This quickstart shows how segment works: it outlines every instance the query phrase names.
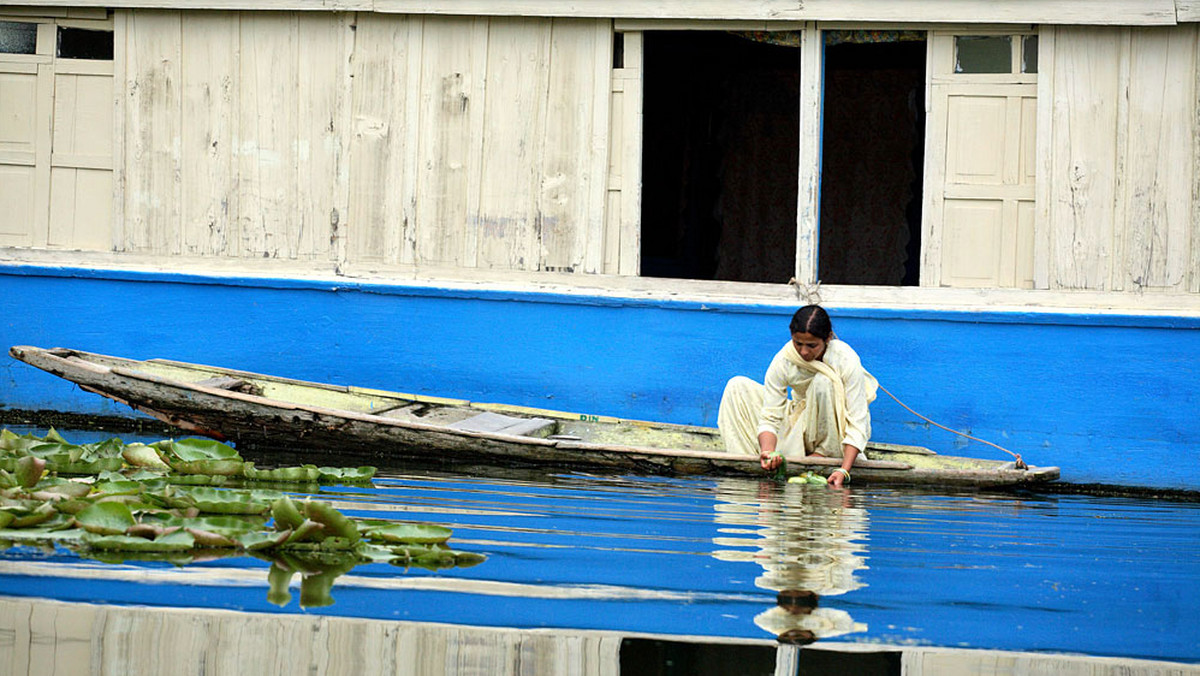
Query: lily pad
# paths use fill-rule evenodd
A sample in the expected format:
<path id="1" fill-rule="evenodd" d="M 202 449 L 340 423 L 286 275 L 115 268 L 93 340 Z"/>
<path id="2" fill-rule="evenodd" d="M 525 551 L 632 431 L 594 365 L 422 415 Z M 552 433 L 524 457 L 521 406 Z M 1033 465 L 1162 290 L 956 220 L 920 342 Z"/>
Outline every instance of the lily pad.
<path id="1" fill-rule="evenodd" d="M 89 533 L 102 536 L 124 534 L 127 529 L 136 523 L 129 507 L 121 502 L 109 501 L 111 502 L 98 502 L 78 513 L 75 517 L 80 526 Z"/>
<path id="2" fill-rule="evenodd" d="M 284 496 L 272 503 L 271 510 L 272 515 L 275 521 L 276 530 L 294 530 L 299 527 L 304 522 L 305 518 L 298 505 L 290 497 Z"/>
<path id="3" fill-rule="evenodd" d="M 252 461 L 243 464 L 243 476 L 247 479 L 255 481 L 297 483 L 309 483 L 317 481 L 322 475 L 315 465 L 305 465 L 293 467 L 286 467 L 271 469 L 257 469 Z"/>
<path id="4" fill-rule="evenodd" d="M 334 467 L 319 467 L 319 480 L 324 483 L 358 483 L 369 482 L 375 474 L 377 469 L 371 466 L 362 466 L 357 468 L 347 467 L 342 468 Z"/>
<path id="5" fill-rule="evenodd" d="M 384 526 L 375 526 L 366 530 L 364 536 L 371 540 L 395 543 L 434 544 L 443 543 L 451 537 L 453 531 L 446 527 L 430 524 L 404 523 L 394 523 Z"/>
<path id="6" fill-rule="evenodd" d="M 351 543 L 357 542 L 360 538 L 360 534 L 354 522 L 329 504 L 317 501 L 308 501 L 303 504 L 303 509 L 308 518 L 322 524 L 329 536 L 344 538 Z"/>
<path id="7" fill-rule="evenodd" d="M 162 452 L 163 459 L 174 471 L 186 474 L 199 474 L 229 476 L 237 476 L 242 474 L 244 461 L 234 448 L 213 440 L 188 438 L 177 440 L 165 440 L 157 442 L 151 446 Z"/>
<path id="8" fill-rule="evenodd" d="M 245 491 L 203 487 L 173 488 L 158 494 L 169 506 L 179 508 L 195 507 L 202 513 L 219 514 L 264 515 L 270 508 L 271 502 L 280 496 L 276 491 Z"/>
<path id="9" fill-rule="evenodd" d="M 59 514 L 52 503 L 36 501 L 28 502 L 23 501 L 19 504 L 7 504 L 0 508 L 0 511 L 5 511 L 15 515 L 6 528 L 15 529 L 22 529 L 46 524 Z"/>
<path id="10" fill-rule="evenodd" d="M 179 552 L 191 550 L 195 544 L 195 539 L 191 534 L 184 531 L 178 531 L 153 540 L 149 540 L 144 538 L 124 535 L 109 535 L 105 536 L 89 534 L 83 536 L 82 542 L 85 546 L 98 550 L 138 552 Z"/>
<path id="11" fill-rule="evenodd" d="M 45 470 L 46 462 L 44 459 L 33 456 L 26 456 L 17 460 L 15 471 L 15 475 L 19 484 L 25 488 L 32 488 L 41 478 Z"/>
<path id="12" fill-rule="evenodd" d="M 140 443 L 131 443 L 126 446 L 122 452 L 122 457 L 127 464 L 133 467 L 167 470 L 171 467 L 162 460 L 157 449 L 151 446 Z"/>
<path id="13" fill-rule="evenodd" d="M 286 531 L 271 533 L 256 531 L 249 531 L 237 535 L 235 538 L 246 551 L 253 551 L 276 548 L 280 546 L 287 540 L 291 533 L 290 531 Z"/>

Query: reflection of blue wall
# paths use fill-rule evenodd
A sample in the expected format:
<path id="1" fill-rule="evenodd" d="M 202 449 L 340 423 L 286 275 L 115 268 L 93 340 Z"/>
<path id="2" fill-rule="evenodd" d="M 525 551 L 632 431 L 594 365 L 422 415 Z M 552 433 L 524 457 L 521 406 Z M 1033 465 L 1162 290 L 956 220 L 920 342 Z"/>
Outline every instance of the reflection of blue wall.
<path id="1" fill-rule="evenodd" d="M 167 357 L 314 380 L 622 416 L 712 425 L 723 382 L 734 374 L 759 376 L 785 339 L 792 307 L 657 301 L 470 289 L 174 275 L 13 266 L 0 271 L 0 345 L 63 346 L 130 357 Z M 917 410 L 942 423 L 1011 448 L 1035 464 L 1058 464 L 1069 481 L 1200 489 L 1200 415 L 1200 318 L 985 312 L 976 313 L 833 308 L 835 330 L 854 347 L 882 384 Z M 126 410 L 12 360 L 0 361 L 0 406 L 121 415 Z M 962 446 L 954 436 L 921 423 L 882 394 L 873 409 L 876 440 L 925 445 L 944 453 L 1006 459 L 1000 451 L 973 442 Z"/>

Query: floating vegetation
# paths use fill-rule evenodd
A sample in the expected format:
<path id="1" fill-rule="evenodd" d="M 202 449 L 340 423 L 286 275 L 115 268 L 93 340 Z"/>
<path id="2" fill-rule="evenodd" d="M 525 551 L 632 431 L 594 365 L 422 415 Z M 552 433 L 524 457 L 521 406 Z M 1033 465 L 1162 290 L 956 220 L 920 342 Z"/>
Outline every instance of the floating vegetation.
<path id="1" fill-rule="evenodd" d="M 73 445 L 51 429 L 45 437 L 19 436 L 6 429 L 0 432 L 0 544 L 61 545 L 87 558 L 116 563 L 132 560 L 161 560 L 179 565 L 226 556 L 253 556 L 270 562 L 268 601 L 282 605 L 290 602 L 289 584 L 297 572 L 301 575 L 301 607 L 330 605 L 333 580 L 361 563 L 381 563 L 432 570 L 476 565 L 486 558 L 481 554 L 452 550 L 447 543 L 453 532 L 444 526 L 349 517 L 327 503 L 309 498 L 295 499 L 280 489 L 296 485 L 315 491 L 321 483 L 365 483 L 375 475 L 374 467 L 343 468 L 307 466 L 261 469 L 243 460 L 234 448 L 215 441 L 198 439 L 165 440 L 150 444 L 123 444 L 118 438 L 87 445 Z"/>

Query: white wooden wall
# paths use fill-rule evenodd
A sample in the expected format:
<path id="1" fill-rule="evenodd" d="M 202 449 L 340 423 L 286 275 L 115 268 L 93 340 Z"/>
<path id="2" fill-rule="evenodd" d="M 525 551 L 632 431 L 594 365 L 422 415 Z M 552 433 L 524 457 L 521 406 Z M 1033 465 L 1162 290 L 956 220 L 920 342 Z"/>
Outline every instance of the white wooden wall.
<path id="1" fill-rule="evenodd" d="M 54 137 L 56 186 L 94 196 L 81 202 L 57 201 L 32 241 L 26 231 L 6 234 L 0 245 L 94 250 L 234 262 L 236 269 L 252 270 L 263 259 L 285 259 L 323 270 L 335 265 L 387 270 L 425 268 L 637 274 L 640 183 L 641 54 L 636 31 L 628 32 L 623 66 L 614 70 L 610 19 L 430 16 L 315 12 L 184 12 L 147 9 L 117 11 L 113 140 L 111 151 L 72 124 L 109 125 L 90 65 L 63 68 L 56 86 Z M 1200 79 L 1198 26 L 1150 28 L 1042 26 L 1037 83 L 1037 148 L 1032 285 L 1038 289 L 1200 294 Z M 94 195 L 107 190 L 104 153 L 112 152 L 112 219 Z"/>
<path id="2" fill-rule="evenodd" d="M 1188 24 L 1165 29 L 1057 27 L 1045 29 L 1041 75 L 1046 80 L 1050 129 L 1040 147 L 1044 220 L 1035 272 L 1038 288 L 1178 292 L 1200 292 L 1200 233 L 1198 116 L 1197 24 Z"/>
<path id="3" fill-rule="evenodd" d="M 138 10 L 124 16 L 126 126 L 122 184 L 124 219 L 119 248 L 145 253 L 338 261 L 342 263 L 535 270 L 600 271 L 603 258 L 612 23 L 597 20 L 443 17 L 323 13 L 184 13 Z"/>

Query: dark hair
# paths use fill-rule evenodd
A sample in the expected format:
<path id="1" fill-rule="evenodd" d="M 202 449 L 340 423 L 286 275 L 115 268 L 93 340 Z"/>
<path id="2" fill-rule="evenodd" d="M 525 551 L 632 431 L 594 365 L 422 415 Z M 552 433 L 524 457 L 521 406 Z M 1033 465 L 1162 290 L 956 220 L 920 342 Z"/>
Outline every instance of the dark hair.
<path id="1" fill-rule="evenodd" d="M 818 305 L 808 305 L 799 309 L 794 315 L 790 324 L 790 330 L 791 334 L 800 333 L 807 333 L 822 340 L 828 341 L 833 333 L 830 318 L 824 309 Z"/>

